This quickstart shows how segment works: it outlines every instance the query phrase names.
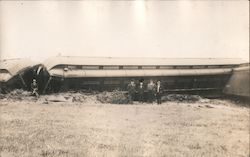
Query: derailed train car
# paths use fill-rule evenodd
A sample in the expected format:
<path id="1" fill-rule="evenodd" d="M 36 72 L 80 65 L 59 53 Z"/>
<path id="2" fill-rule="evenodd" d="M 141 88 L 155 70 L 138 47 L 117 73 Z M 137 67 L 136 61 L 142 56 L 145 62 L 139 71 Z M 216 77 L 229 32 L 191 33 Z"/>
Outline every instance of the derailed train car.
<path id="1" fill-rule="evenodd" d="M 55 91 L 70 89 L 81 89 L 104 90 L 111 90 L 115 89 L 126 90 L 127 85 L 130 80 L 133 79 L 137 82 L 142 79 L 146 84 L 150 79 L 157 80 L 161 80 L 164 92 L 175 93 L 190 93 L 221 94 L 232 73 L 232 70 L 245 62 L 239 59 L 176 59 L 142 58 L 115 58 L 75 57 L 59 56 L 61 57 L 54 57 L 47 60 L 44 64 L 44 66 L 47 72 L 46 79 L 47 81 L 44 85 L 43 92 Z"/>
<path id="2" fill-rule="evenodd" d="M 32 81 L 32 80 L 36 74 L 35 74 L 37 70 L 41 65 L 32 61 L 28 59 L 21 59 L 17 58 L 19 59 L 13 59 L 1 60 L 0 63 L 0 90 L 3 92 L 7 92 L 7 91 L 12 89 L 21 88 L 29 90 L 30 89 L 30 85 Z"/>
<path id="3" fill-rule="evenodd" d="M 232 74 L 225 87 L 223 92 L 226 94 L 230 95 L 239 96 L 245 98 L 250 98 L 250 68 L 249 63 L 247 64 L 243 64 L 236 68 L 234 68 Z"/>

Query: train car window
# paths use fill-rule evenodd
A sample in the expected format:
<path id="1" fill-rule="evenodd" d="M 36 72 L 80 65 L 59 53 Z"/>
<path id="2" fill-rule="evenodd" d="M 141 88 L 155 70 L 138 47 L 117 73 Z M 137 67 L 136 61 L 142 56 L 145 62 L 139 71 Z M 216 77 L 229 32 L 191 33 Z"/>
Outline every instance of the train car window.
<path id="1" fill-rule="evenodd" d="M 138 69 L 142 69 L 142 66 L 138 66 Z"/>
<path id="2" fill-rule="evenodd" d="M 99 66 L 99 69 L 103 69 L 103 66 Z"/>
<path id="3" fill-rule="evenodd" d="M 83 65 L 82 68 L 84 70 L 98 70 L 99 68 L 99 66 L 91 65 Z"/>
<path id="4" fill-rule="evenodd" d="M 156 66 L 156 69 L 160 69 L 160 66 Z"/>
<path id="5" fill-rule="evenodd" d="M 128 69 L 129 70 L 134 69 L 138 69 L 138 66 L 124 66 L 123 69 Z"/>
<path id="6" fill-rule="evenodd" d="M 176 66 L 176 69 L 189 69 L 193 66 Z"/>
<path id="7" fill-rule="evenodd" d="M 142 69 L 156 69 L 156 66 L 142 66 Z"/>
<path id="8" fill-rule="evenodd" d="M 77 66 L 75 65 L 68 65 L 68 69 L 73 70 L 77 69 Z"/>
<path id="9" fill-rule="evenodd" d="M 171 66 L 159 66 L 159 69 L 173 69 L 175 67 Z"/>
<path id="10" fill-rule="evenodd" d="M 219 68 L 221 66 L 219 65 L 209 65 L 206 67 L 211 68 Z"/>
<path id="11" fill-rule="evenodd" d="M 111 70 L 115 70 L 119 69 L 119 66 L 103 66 L 103 69 Z"/>
<path id="12" fill-rule="evenodd" d="M 76 68 L 78 69 L 82 69 L 82 66 L 81 65 L 77 65 Z"/>
<path id="13" fill-rule="evenodd" d="M 123 66 L 119 66 L 119 69 L 123 69 Z"/>

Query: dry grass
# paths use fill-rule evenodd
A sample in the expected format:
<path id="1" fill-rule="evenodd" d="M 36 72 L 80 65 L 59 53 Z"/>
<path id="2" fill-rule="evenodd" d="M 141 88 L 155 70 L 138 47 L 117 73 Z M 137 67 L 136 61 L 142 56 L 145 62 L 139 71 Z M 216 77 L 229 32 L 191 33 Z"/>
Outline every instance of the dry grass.
<path id="1" fill-rule="evenodd" d="M 103 92 L 98 94 L 97 96 L 97 100 L 101 102 L 101 103 L 116 104 L 129 104 L 130 102 L 129 97 L 128 99 L 128 94 L 125 93 L 127 92 L 118 91 L 115 91 L 111 92 Z"/>
<path id="2" fill-rule="evenodd" d="M 0 149 L 2 157 L 14 156 L 18 157 L 22 156 L 26 157 L 31 156 L 39 157 L 66 156 L 138 156 L 142 156 L 199 157 L 203 156 L 208 157 L 245 157 L 249 156 L 249 108 L 237 106 L 226 100 L 218 101 L 188 103 L 182 102 L 167 102 L 159 106 L 154 104 L 120 105 L 103 104 L 87 102 L 49 102 L 49 104 L 44 104 L 42 99 L 37 101 L 32 100 L 28 101 L 6 100 L 2 99 L 0 102 L 0 122 L 1 126 L 0 141 Z"/>

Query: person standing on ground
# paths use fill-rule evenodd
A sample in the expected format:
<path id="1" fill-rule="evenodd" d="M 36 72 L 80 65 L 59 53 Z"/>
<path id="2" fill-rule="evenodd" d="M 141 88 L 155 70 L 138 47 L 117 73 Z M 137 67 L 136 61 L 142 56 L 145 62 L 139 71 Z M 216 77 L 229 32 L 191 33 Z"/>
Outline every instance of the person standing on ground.
<path id="1" fill-rule="evenodd" d="M 130 80 L 132 81 L 128 84 L 128 92 L 129 100 L 132 104 L 135 98 L 136 88 L 134 80 Z"/>
<path id="2" fill-rule="evenodd" d="M 150 81 L 147 86 L 148 96 L 148 102 L 151 103 L 154 101 L 154 93 L 155 85 L 153 81 L 154 80 L 150 80 Z"/>
<path id="3" fill-rule="evenodd" d="M 158 106 L 160 103 L 161 105 L 161 98 L 162 92 L 161 81 L 159 80 L 157 81 L 156 90 L 156 96 Z"/>
<path id="4" fill-rule="evenodd" d="M 138 89 L 139 101 L 139 102 L 143 103 L 144 101 L 144 85 L 143 80 L 140 80 Z"/>
<path id="5" fill-rule="evenodd" d="M 33 83 L 32 81 L 31 86 L 32 95 L 38 97 L 39 96 L 38 91 L 38 86 L 36 80 L 37 79 L 33 79 Z"/>

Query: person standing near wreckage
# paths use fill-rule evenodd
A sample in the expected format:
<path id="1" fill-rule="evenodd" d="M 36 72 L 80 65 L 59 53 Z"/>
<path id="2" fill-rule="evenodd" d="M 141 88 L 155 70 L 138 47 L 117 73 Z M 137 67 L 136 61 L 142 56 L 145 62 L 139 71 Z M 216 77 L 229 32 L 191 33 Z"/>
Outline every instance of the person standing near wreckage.
<path id="1" fill-rule="evenodd" d="M 147 93 L 148 102 L 151 103 L 154 101 L 154 93 L 155 85 L 152 79 L 151 79 L 147 86 L 147 91 L 148 95 Z"/>
<path id="2" fill-rule="evenodd" d="M 128 92 L 129 100 L 132 104 L 135 98 L 136 88 L 134 80 L 130 80 L 132 81 L 128 84 Z"/>
<path id="3" fill-rule="evenodd" d="M 162 91 L 161 82 L 162 81 L 158 80 L 156 86 L 156 97 L 158 106 L 160 103 L 161 105 L 161 99 Z"/>
<path id="4" fill-rule="evenodd" d="M 32 95 L 38 97 L 39 96 L 38 91 L 38 86 L 36 80 L 37 79 L 33 79 L 33 83 L 32 81 L 31 86 Z"/>
<path id="5" fill-rule="evenodd" d="M 145 91 L 144 87 L 145 89 L 144 85 L 143 80 L 140 80 L 138 88 L 138 90 L 139 102 L 143 103 L 145 101 L 144 98 L 144 89 Z"/>

